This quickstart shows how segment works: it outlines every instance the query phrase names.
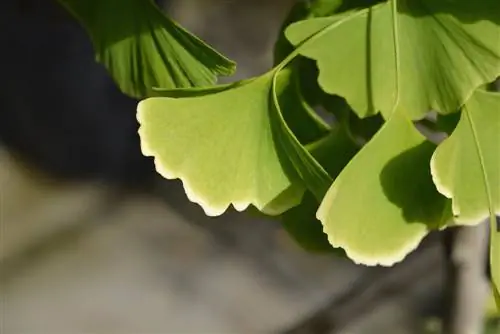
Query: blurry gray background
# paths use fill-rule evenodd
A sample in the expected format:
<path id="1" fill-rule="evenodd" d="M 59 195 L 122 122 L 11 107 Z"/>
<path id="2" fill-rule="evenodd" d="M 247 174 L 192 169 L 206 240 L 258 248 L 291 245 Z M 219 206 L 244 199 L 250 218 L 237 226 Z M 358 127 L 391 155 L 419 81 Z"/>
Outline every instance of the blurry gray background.
<path id="1" fill-rule="evenodd" d="M 0 40 L 5 47 L 0 58 L 2 78 L 0 98 L 0 334 L 138 333 L 151 334 L 164 333 L 235 334 L 280 333 L 326 305 L 337 333 L 423 333 L 421 317 L 434 311 L 432 303 L 437 302 L 442 280 L 441 250 L 432 241 L 404 264 L 391 269 L 367 268 L 325 255 L 307 254 L 290 240 L 278 223 L 231 212 L 219 218 L 207 218 L 198 206 L 187 201 L 179 182 L 161 180 L 153 173 L 150 161 L 141 156 L 136 135 L 135 102 L 118 94 L 102 68 L 94 63 L 90 45 L 83 31 L 60 10 L 45 0 L 5 1 L 0 12 Z M 168 11 L 178 20 L 238 63 L 238 73 L 231 81 L 259 74 L 270 67 L 273 44 L 281 21 L 292 4 L 292 0 L 178 0 L 168 2 Z"/>

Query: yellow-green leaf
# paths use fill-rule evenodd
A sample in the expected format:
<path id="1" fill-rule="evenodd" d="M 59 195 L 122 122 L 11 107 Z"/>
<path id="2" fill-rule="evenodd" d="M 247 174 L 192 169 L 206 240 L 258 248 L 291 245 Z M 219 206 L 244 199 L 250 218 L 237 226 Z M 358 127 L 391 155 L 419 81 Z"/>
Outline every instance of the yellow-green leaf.
<path id="1" fill-rule="evenodd" d="M 316 214 L 322 224 L 330 242 L 334 247 L 342 247 L 353 261 L 369 265 L 391 265 L 401 260 L 418 245 L 424 236 L 432 229 L 441 227 L 448 219 L 450 215 L 446 209 L 446 200 L 436 190 L 431 177 L 429 162 L 435 146 L 419 133 L 408 118 L 400 112 L 396 112 L 350 162 L 343 170 L 328 191 Z"/>
<path id="2" fill-rule="evenodd" d="M 456 112 L 478 86 L 493 81 L 500 73 L 500 1 L 496 0 L 391 0 L 362 11 L 338 14 L 330 17 L 305 20 L 291 25 L 286 31 L 286 36 L 297 47 L 301 55 L 317 60 L 320 72 L 318 82 L 325 92 L 342 96 L 359 116 L 364 117 L 381 111 L 386 120 L 395 109 L 399 109 L 413 119 L 420 119 L 431 109 L 444 113 Z"/>
<path id="3" fill-rule="evenodd" d="M 440 144 L 433 156 L 431 166 L 434 183 L 442 194 L 452 199 L 452 207 L 456 223 L 469 225 L 476 224 L 489 217 L 493 219 L 495 214 L 500 215 L 500 93 L 496 93 L 477 90 L 462 109 L 459 122 L 452 134 Z"/>
<path id="4" fill-rule="evenodd" d="M 252 204 L 260 210 L 270 214 L 277 214 L 299 203 L 304 190 L 301 185 L 297 186 L 293 184 L 293 179 L 287 174 L 276 149 L 270 121 L 270 93 L 273 77 L 273 73 L 243 83 L 230 85 L 219 91 L 212 89 L 205 92 L 201 89 L 192 90 L 193 96 L 185 96 L 187 92 L 180 90 L 181 97 L 156 97 L 143 100 L 138 107 L 138 119 L 141 126 L 139 131 L 143 154 L 155 157 L 156 170 L 167 179 L 180 178 L 183 182 L 186 193 L 190 200 L 201 205 L 207 214 L 213 216 L 222 214 L 231 203 L 240 212 Z M 284 206 L 275 212 L 273 207 L 266 211 L 267 206 L 282 194 L 291 192 L 291 199 L 279 204 Z"/>

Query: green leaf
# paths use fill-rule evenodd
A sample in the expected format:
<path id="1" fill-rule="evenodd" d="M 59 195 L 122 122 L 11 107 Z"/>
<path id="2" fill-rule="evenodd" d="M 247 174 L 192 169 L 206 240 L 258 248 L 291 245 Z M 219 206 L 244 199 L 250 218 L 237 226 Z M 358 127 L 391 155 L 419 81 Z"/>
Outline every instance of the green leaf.
<path id="1" fill-rule="evenodd" d="M 304 98 L 300 84 L 300 74 L 293 65 L 297 64 L 294 62 L 284 69 L 279 72 L 277 80 L 281 86 L 278 95 L 278 103 L 285 122 L 300 143 L 305 145 L 318 140 L 326 136 L 331 131 L 330 126 L 319 117 Z"/>
<path id="2" fill-rule="evenodd" d="M 500 93 L 488 92 L 481 90 L 477 90 L 464 106 L 457 125 L 451 136 L 441 143 L 435 152 L 431 161 L 431 168 L 434 181 L 439 191 L 452 200 L 452 208 L 456 224 L 470 225 L 479 224 L 484 218 L 489 218 L 491 225 L 491 263 L 493 282 L 496 287 L 500 286 L 500 234 L 497 220 L 500 215 Z"/>
<path id="3" fill-rule="evenodd" d="M 207 214 L 213 216 L 222 214 L 231 203 L 240 212 L 251 204 L 267 214 L 277 214 L 299 203 L 303 193 L 303 187 L 294 185 L 293 178 L 288 175 L 276 150 L 270 116 L 270 92 L 274 73 L 268 74 L 241 84 L 225 85 L 223 89 L 193 89 L 190 97 L 189 90 L 177 90 L 169 93 L 174 96 L 177 91 L 180 97 L 156 97 L 143 100 L 138 107 L 138 116 L 143 154 L 155 157 L 156 170 L 167 179 L 180 178 L 183 182 L 186 193 L 190 200 L 201 205 Z M 281 208 L 268 208 L 269 204 L 283 193 L 287 193 L 287 199 Z"/>
<path id="4" fill-rule="evenodd" d="M 359 118 L 352 110 L 347 103 L 345 99 L 335 95 L 329 95 L 325 94 L 322 98 L 322 105 L 326 110 L 334 115 L 337 120 L 346 123 L 352 136 L 357 140 L 364 143 L 373 137 L 373 136 L 381 127 L 384 123 L 383 117 L 379 114 L 363 118 Z"/>
<path id="5" fill-rule="evenodd" d="M 333 248 L 328 241 L 327 236 L 323 231 L 321 222 L 317 220 L 315 216 L 320 202 L 309 190 L 305 195 L 300 205 L 293 208 L 282 214 L 282 222 L 284 227 L 297 242 L 306 250 L 316 252 L 334 251 L 339 255 L 346 255 L 338 248 Z M 333 129 L 329 135 L 307 146 L 308 150 L 314 157 L 325 169 L 334 180 L 359 149 L 349 135 L 343 125 L 338 125 Z"/>
<path id="6" fill-rule="evenodd" d="M 500 215 L 500 93 L 489 92 L 478 90 L 474 94 L 463 108 L 459 123 L 451 136 L 441 143 L 434 154 L 431 163 L 431 168 L 434 182 L 441 193 L 452 200 L 452 207 L 456 223 L 468 225 L 476 224 L 488 217 L 493 218 L 495 214 Z"/>
<path id="7" fill-rule="evenodd" d="M 251 204 L 263 212 L 272 215 L 279 214 L 298 204 L 301 200 L 306 185 L 308 189 L 327 188 L 331 182 L 331 178 L 306 150 L 291 131 L 285 119 L 293 126 L 301 124 L 315 130 L 305 135 L 303 140 L 312 140 L 328 132 L 329 127 L 313 115 L 297 94 L 291 70 L 275 70 L 260 77 L 232 84 L 206 88 L 180 89 L 156 92 L 164 97 L 148 98 L 139 104 L 137 117 L 141 126 L 139 130 L 143 154 L 154 157 L 157 171 L 167 179 L 181 178 L 188 198 L 202 206 L 208 215 L 221 215 L 231 203 L 238 210 L 242 211 Z M 282 113 L 280 105 L 289 107 Z"/>
<path id="8" fill-rule="evenodd" d="M 303 106 L 302 104 L 296 104 L 297 98 L 297 94 L 289 88 L 293 83 L 291 80 L 293 71 L 289 72 L 285 70 L 281 71 L 278 68 L 279 74 L 274 75 L 272 85 L 273 111 L 271 117 L 277 144 L 282 155 L 282 161 L 287 161 L 293 168 L 308 190 L 312 192 L 320 201 L 333 180 L 324 169 L 305 148 L 293 134 L 283 116 L 286 113 L 282 111 L 282 105 L 292 105 Z M 301 112 L 308 116 L 307 109 Z M 291 95 L 286 93 L 291 91 Z"/>
<path id="9" fill-rule="evenodd" d="M 340 248 L 333 248 L 329 242 L 327 236 L 323 231 L 321 223 L 315 218 L 315 214 L 318 208 L 319 204 L 317 200 L 312 193 L 307 192 L 304 196 L 300 205 L 290 209 L 282 214 L 281 221 L 283 226 L 287 233 L 291 236 L 293 240 L 305 250 L 311 252 L 325 252 L 340 251 Z"/>
<path id="10" fill-rule="evenodd" d="M 443 227 L 449 216 L 446 207 L 446 200 L 436 190 L 432 180 L 429 168 L 429 162 L 435 146 L 419 133 L 408 118 L 400 112 L 396 112 L 350 162 L 343 170 L 328 191 L 317 212 L 318 219 L 322 222 L 331 244 L 335 247 L 342 247 L 353 261 L 369 265 L 391 265 L 401 260 L 416 247 L 429 230 Z"/>
<path id="11" fill-rule="evenodd" d="M 500 45 L 498 38 L 500 31 L 500 0 L 429 0 L 411 1 L 393 0 L 365 10 L 344 13 L 330 17 L 310 19 L 293 24 L 286 31 L 286 36 L 296 46 L 300 45 L 298 52 L 302 55 L 316 60 L 320 71 L 319 84 L 326 93 L 343 96 L 361 118 L 381 111 L 386 120 L 395 109 L 405 112 L 413 119 L 420 119 L 431 109 L 443 113 L 454 112 L 469 98 L 475 88 L 492 80 L 500 74 Z"/>
<path id="12" fill-rule="evenodd" d="M 121 90 L 132 97 L 140 98 L 149 96 L 153 87 L 172 88 L 210 85 L 214 83 L 217 75 L 229 75 L 234 72 L 235 64 L 217 52 L 195 36 L 191 34 L 163 14 L 151 0 L 59 0 L 81 23 L 90 35 L 96 54 L 96 59 L 105 66 Z"/>
<path id="13" fill-rule="evenodd" d="M 286 38 L 284 34 L 285 29 L 291 24 L 308 18 L 321 17 L 333 15 L 345 2 L 344 0 L 316 0 L 312 1 L 299 1 L 294 4 L 287 15 L 280 28 L 280 33 L 274 48 L 274 61 L 276 65 L 284 59 L 295 49 Z M 352 2 L 360 2 L 359 1 L 349 1 Z"/>

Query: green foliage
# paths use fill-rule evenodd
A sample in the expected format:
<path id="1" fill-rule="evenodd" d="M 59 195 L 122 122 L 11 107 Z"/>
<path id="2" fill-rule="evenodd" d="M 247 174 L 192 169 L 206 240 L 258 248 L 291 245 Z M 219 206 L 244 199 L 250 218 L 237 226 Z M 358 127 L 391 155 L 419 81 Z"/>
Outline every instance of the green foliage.
<path id="1" fill-rule="evenodd" d="M 132 97 L 143 98 L 149 95 L 154 87 L 169 88 L 201 86 L 207 86 L 214 83 L 217 75 L 231 75 L 235 68 L 234 63 L 227 59 L 164 15 L 151 0 L 57 0 L 64 6 L 80 21 L 90 35 L 95 50 L 96 60 L 105 66 L 121 90 Z"/>
<path id="2" fill-rule="evenodd" d="M 407 254 L 414 249 L 431 228 L 437 229 L 447 222 L 449 216 L 444 197 L 438 193 L 432 182 L 429 165 L 430 159 L 435 147 L 418 132 L 407 117 L 396 111 L 369 143 L 365 145 L 343 170 L 335 181 L 323 200 L 317 214 L 322 223 L 332 245 L 343 248 L 351 259 L 359 263 L 389 265 L 401 260 Z"/>
<path id="3" fill-rule="evenodd" d="M 455 222 L 465 224 L 475 224 L 482 219 L 490 217 L 492 221 L 492 228 L 496 229 L 495 214 L 500 215 L 500 140 L 500 94 L 477 90 L 475 94 L 470 98 L 462 109 L 461 116 L 456 128 L 434 153 L 431 163 L 433 178 L 438 190 L 453 201 L 453 210 L 455 217 Z"/>
<path id="4" fill-rule="evenodd" d="M 455 223 L 473 225 L 488 217 L 491 223 L 491 260 L 494 285 L 500 286 L 500 233 L 496 215 L 500 215 L 500 93 L 486 92 L 483 87 L 500 75 L 500 0 L 323 0 L 298 2 L 282 25 L 282 33 L 276 42 L 274 67 L 264 75 L 228 85 L 212 85 L 217 74 L 230 74 L 234 67 L 232 63 L 160 13 L 149 0 L 103 1 L 61 0 L 80 20 L 92 36 L 98 60 L 104 63 L 123 91 L 134 96 L 148 96 L 138 106 L 138 116 L 143 153 L 154 157 L 158 172 L 167 178 L 180 178 L 190 199 L 202 206 L 208 215 L 221 215 L 231 204 L 239 211 L 252 205 L 265 214 L 276 215 L 299 244 L 312 251 L 334 251 L 366 265 L 392 265 L 412 251 L 429 231 L 446 228 L 454 217 Z M 437 146 L 416 129 L 443 131 L 449 137 Z M 335 124 L 327 125 L 315 112 L 322 108 L 335 116 Z M 435 122 L 426 117 L 431 109 L 438 113 Z M 118 6 L 121 15 L 112 14 Z"/>
<path id="5" fill-rule="evenodd" d="M 319 84 L 325 92 L 344 96 L 359 116 L 363 117 L 381 112 L 386 120 L 395 109 L 401 110 L 414 119 L 421 119 L 430 108 L 445 113 L 455 112 L 478 86 L 494 80 L 500 71 L 500 47 L 498 41 L 500 2 L 496 0 L 482 0 L 478 1 L 460 0 L 449 1 L 443 0 L 397 1 L 393 0 L 364 10 L 302 21 L 291 25 L 285 33 L 295 46 L 307 41 L 299 49 L 300 54 L 317 60 L 320 71 Z M 328 45 L 337 47 L 324 47 Z"/>

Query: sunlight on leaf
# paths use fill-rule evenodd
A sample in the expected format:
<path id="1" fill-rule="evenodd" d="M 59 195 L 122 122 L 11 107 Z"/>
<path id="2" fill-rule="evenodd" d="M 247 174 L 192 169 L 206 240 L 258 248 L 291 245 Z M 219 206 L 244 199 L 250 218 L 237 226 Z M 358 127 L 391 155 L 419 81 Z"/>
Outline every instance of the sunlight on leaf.
<path id="1" fill-rule="evenodd" d="M 495 214 L 500 215 L 500 93 L 494 93 L 478 90 L 471 98 L 463 108 L 459 123 L 450 137 L 440 144 L 431 161 L 431 168 L 434 182 L 441 193 L 451 199 L 453 203 L 452 207 L 456 222 L 460 224 L 476 224 L 488 217 L 492 218 Z"/>
<path id="2" fill-rule="evenodd" d="M 320 71 L 319 84 L 328 93 L 343 96 L 361 118 L 380 112 L 387 118 L 395 108 L 406 113 L 413 119 L 420 119 L 430 109 L 445 113 L 455 112 L 470 96 L 475 88 L 492 80 L 500 74 L 500 1 L 496 0 L 437 0 L 399 1 L 393 0 L 362 11 L 346 13 L 324 18 L 310 19 L 293 24 L 286 31 L 286 36 L 295 46 L 305 41 L 298 49 L 301 55 L 317 60 Z"/>
<path id="3" fill-rule="evenodd" d="M 391 265 L 402 260 L 408 253 L 415 249 L 429 230 L 442 227 L 447 221 L 450 215 L 446 209 L 446 199 L 436 191 L 429 169 L 429 162 L 435 147 L 420 134 L 406 116 L 396 111 L 379 131 L 361 150 L 343 170 L 328 191 L 317 212 L 318 219 L 322 222 L 331 244 L 335 247 L 342 247 L 353 261 L 368 265 Z"/>
<path id="4" fill-rule="evenodd" d="M 475 225 L 488 218 L 491 224 L 491 241 L 490 256 L 492 277 L 494 285 L 498 288 L 500 284 L 500 228 L 499 224 L 500 208 L 500 93 L 489 92 L 478 89 L 463 107 L 458 123 L 448 139 L 442 142 L 433 155 L 431 162 L 431 168 L 434 182 L 440 192 L 452 200 L 452 208 L 456 224 Z"/>
<path id="5" fill-rule="evenodd" d="M 218 91 L 212 88 L 205 92 L 201 89 L 194 89 L 192 94 L 201 96 L 186 96 L 187 92 L 179 89 L 180 98 L 158 97 L 146 99 L 138 105 L 138 119 L 141 126 L 139 131 L 143 153 L 148 156 L 154 156 L 157 170 L 163 176 L 169 179 L 180 178 L 183 182 L 186 193 L 190 200 L 201 205 L 209 216 L 221 215 L 231 203 L 237 210 L 242 211 L 252 204 L 260 210 L 270 214 L 277 214 L 299 203 L 303 194 L 303 187 L 294 185 L 291 177 L 286 173 L 275 146 L 270 117 L 270 95 L 273 72 L 242 84 L 226 85 L 224 90 Z M 267 206 L 282 193 L 288 194 L 286 199 L 277 212 Z"/>
<path id="6" fill-rule="evenodd" d="M 217 75 L 229 75 L 234 72 L 235 64 L 217 52 L 195 36 L 191 34 L 163 14 L 151 0 L 59 0 L 85 27 L 92 40 L 97 60 L 105 66 L 121 90 L 132 97 L 140 98 L 149 96 L 153 87 L 172 88 L 210 85 L 214 83 Z"/>

